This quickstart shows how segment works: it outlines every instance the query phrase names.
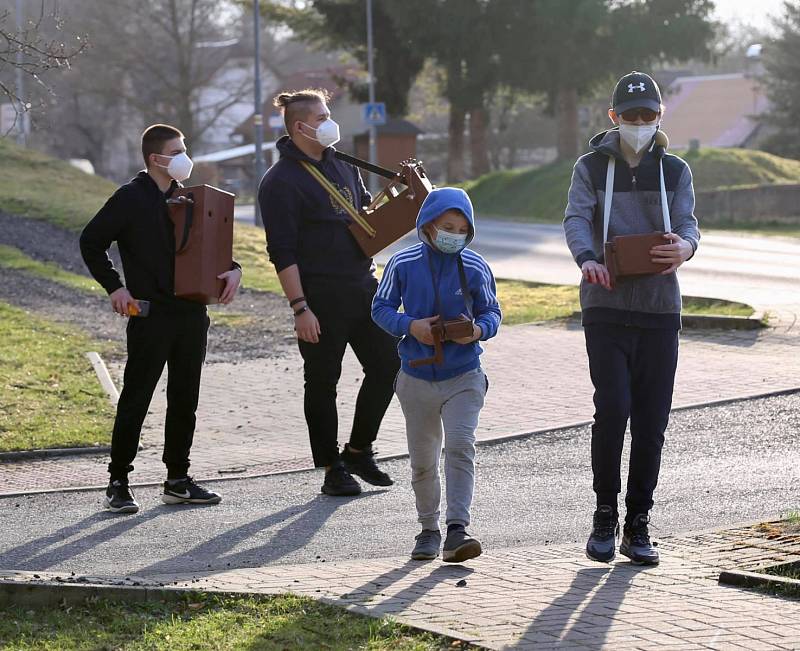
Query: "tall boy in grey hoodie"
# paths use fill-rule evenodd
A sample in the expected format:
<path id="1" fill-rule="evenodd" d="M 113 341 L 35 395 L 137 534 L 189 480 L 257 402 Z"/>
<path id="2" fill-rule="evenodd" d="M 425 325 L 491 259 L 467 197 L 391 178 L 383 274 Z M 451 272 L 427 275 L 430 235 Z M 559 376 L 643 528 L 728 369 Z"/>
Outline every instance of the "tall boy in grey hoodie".
<path id="1" fill-rule="evenodd" d="M 675 270 L 695 253 L 700 237 L 694 215 L 694 195 L 691 172 L 685 161 L 665 152 L 666 136 L 657 130 L 664 110 L 656 81 L 644 73 L 630 72 L 616 83 L 608 116 L 617 126 L 590 139 L 591 152 L 578 159 L 574 168 L 563 225 L 568 246 L 582 273 L 580 299 L 595 405 L 591 452 L 597 507 L 585 553 L 591 559 L 607 563 L 614 558 L 618 520 L 617 497 L 621 489 L 620 468 L 624 436 L 629 417 L 631 429 L 631 453 L 626 496 L 626 515 L 620 552 L 638 564 L 657 564 L 660 556 L 649 540 L 648 523 L 659 472 L 664 435 L 669 419 L 678 351 L 681 297 Z M 604 224 L 604 201 L 606 192 L 613 192 L 608 229 L 608 241 L 615 236 L 665 231 L 663 244 L 651 249 L 652 260 L 668 265 L 660 274 L 621 279 L 612 287 L 603 256 Z M 666 225 L 661 205 L 662 183 L 666 192 L 670 223 Z M 610 158 L 615 162 L 613 175 L 609 171 Z M 614 188 L 605 188 L 610 178 Z"/>

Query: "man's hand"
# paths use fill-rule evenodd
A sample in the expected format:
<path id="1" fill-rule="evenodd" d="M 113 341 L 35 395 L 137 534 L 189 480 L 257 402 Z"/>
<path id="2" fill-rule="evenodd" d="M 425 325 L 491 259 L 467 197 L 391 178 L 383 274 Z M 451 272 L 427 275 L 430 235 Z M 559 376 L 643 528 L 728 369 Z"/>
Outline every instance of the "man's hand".
<path id="1" fill-rule="evenodd" d="M 612 290 L 611 284 L 610 275 L 605 265 L 593 260 L 586 260 L 581 267 L 581 271 L 586 281 L 592 284 L 599 284 L 607 290 Z"/>
<path id="2" fill-rule="evenodd" d="M 482 328 L 473 322 L 473 332 L 472 336 L 462 338 L 454 339 L 453 341 L 459 344 L 469 344 L 474 342 L 480 339 L 482 335 Z"/>
<path id="3" fill-rule="evenodd" d="M 418 319 L 411 322 L 409 329 L 410 334 L 421 343 L 428 345 L 434 345 L 434 338 L 430 328 L 439 321 L 439 316 L 427 317 L 429 318 Z"/>
<path id="4" fill-rule="evenodd" d="M 319 337 L 321 332 L 319 321 L 310 308 L 297 316 L 295 316 L 295 330 L 299 339 L 306 342 L 315 344 L 319 342 Z"/>
<path id="5" fill-rule="evenodd" d="M 139 305 L 124 286 L 112 292 L 109 296 L 113 311 L 122 316 L 129 316 L 129 305 L 134 305 L 138 311 Z"/>
<path id="6" fill-rule="evenodd" d="M 653 247 L 650 251 L 652 258 L 652 262 L 656 263 L 669 265 L 669 267 L 660 273 L 666 275 L 674 272 L 687 260 L 693 255 L 694 249 L 690 243 L 674 233 L 665 233 L 663 237 L 670 243 Z"/>
<path id="7" fill-rule="evenodd" d="M 223 273 L 217 276 L 218 279 L 224 280 L 225 284 L 222 292 L 219 298 L 220 303 L 226 305 L 232 302 L 239 287 L 242 274 L 241 269 L 236 268 L 234 269 Z"/>

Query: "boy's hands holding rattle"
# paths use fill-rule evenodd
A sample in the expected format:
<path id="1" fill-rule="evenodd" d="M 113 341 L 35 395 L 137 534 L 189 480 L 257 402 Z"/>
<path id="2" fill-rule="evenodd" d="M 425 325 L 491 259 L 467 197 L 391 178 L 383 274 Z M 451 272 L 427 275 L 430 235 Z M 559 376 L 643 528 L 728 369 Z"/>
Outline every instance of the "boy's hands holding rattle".
<path id="1" fill-rule="evenodd" d="M 473 322 L 472 326 L 473 330 L 472 335 L 467 337 L 453 339 L 454 342 L 460 344 L 469 344 L 474 342 L 480 339 L 482 335 L 482 328 Z"/>
<path id="2" fill-rule="evenodd" d="M 439 316 L 427 317 L 429 318 L 418 319 L 411 322 L 409 329 L 410 334 L 421 343 L 428 345 L 434 345 L 434 340 L 433 335 L 430 328 L 435 325 L 439 320 Z"/>

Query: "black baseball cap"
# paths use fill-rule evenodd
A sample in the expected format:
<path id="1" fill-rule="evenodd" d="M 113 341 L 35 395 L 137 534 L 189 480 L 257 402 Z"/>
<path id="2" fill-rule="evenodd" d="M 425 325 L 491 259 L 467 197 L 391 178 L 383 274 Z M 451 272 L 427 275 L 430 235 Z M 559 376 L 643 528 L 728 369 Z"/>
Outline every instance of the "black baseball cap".
<path id="1" fill-rule="evenodd" d="M 636 71 L 632 71 L 619 79 L 614 89 L 611 102 L 612 108 L 618 115 L 627 110 L 635 108 L 647 108 L 657 112 L 661 112 L 662 99 L 659 87 L 649 75 Z"/>

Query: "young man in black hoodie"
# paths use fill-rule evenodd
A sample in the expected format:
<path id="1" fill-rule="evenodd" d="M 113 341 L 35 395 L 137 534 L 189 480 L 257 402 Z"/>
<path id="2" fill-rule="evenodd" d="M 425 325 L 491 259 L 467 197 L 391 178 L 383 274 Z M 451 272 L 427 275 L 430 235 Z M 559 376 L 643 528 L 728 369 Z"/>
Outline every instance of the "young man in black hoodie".
<path id="1" fill-rule="evenodd" d="M 287 134 L 277 142 L 281 157 L 261 181 L 258 198 L 267 238 L 267 249 L 293 313 L 299 348 L 304 361 L 305 392 L 304 407 L 315 466 L 327 469 L 322 491 L 330 495 L 357 495 L 361 489 L 351 472 L 373 485 L 388 486 L 394 482 L 375 463 L 372 445 L 393 394 L 393 382 L 399 368 L 396 340 L 377 326 L 371 319 L 371 303 L 377 287 L 374 263 L 361 250 L 347 227 L 351 220 L 346 212 L 302 163 L 314 166 L 357 210 L 371 203 L 357 168 L 336 158 L 333 146 L 339 139 L 339 127 L 330 117 L 327 91 L 308 90 L 277 95 L 273 103 L 282 111 Z M 338 447 L 337 384 L 340 377 L 342 358 L 349 343 L 366 373 L 358 395 L 350 440 L 340 456 Z"/>
<path id="2" fill-rule="evenodd" d="M 128 357 L 113 430 L 109 485 L 106 492 L 105 504 L 112 512 L 135 513 L 139 507 L 127 481 L 137 451 L 142 425 L 158 381 L 166 364 L 168 368 L 167 407 L 163 460 L 168 469 L 162 499 L 167 504 L 190 503 L 216 504 L 222 499 L 219 495 L 200 486 L 188 475 L 189 457 L 195 426 L 202 365 L 205 357 L 209 321 L 205 305 L 177 298 L 174 294 L 174 267 L 175 245 L 173 226 L 168 214 L 166 200 L 190 175 L 193 164 L 186 153 L 183 134 L 174 127 L 158 124 L 147 128 L 142 135 L 142 151 L 146 169 L 116 191 L 84 229 L 80 238 L 81 253 L 90 272 L 109 294 L 112 308 L 120 316 L 130 316 L 126 329 Z M 241 267 L 235 262 L 232 269 L 218 276 L 226 282 L 219 302 L 226 304 L 234 299 L 241 277 Z M 107 253 L 114 240 L 118 245 L 125 277 L 125 286 Z M 145 318 L 132 316 L 140 309 L 139 300 L 150 301 L 150 314 Z"/>

